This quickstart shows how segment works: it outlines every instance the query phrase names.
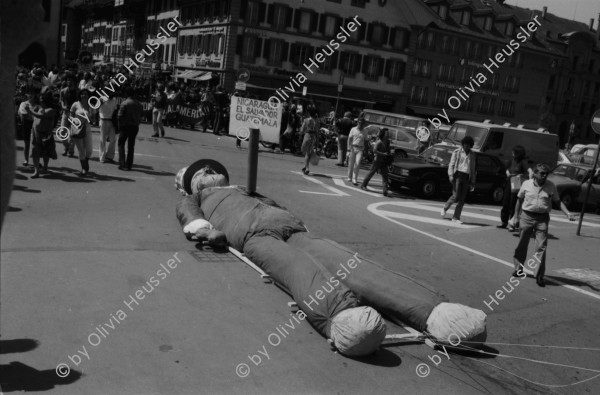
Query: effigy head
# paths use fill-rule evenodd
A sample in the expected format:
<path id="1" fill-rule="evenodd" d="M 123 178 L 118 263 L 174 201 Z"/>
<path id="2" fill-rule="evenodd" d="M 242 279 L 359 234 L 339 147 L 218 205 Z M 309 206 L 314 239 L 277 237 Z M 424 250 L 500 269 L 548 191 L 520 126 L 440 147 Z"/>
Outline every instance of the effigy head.
<path id="1" fill-rule="evenodd" d="M 330 337 L 336 349 L 342 354 L 349 356 L 365 356 L 374 352 L 378 349 L 385 337 L 386 333 L 386 326 L 384 321 L 380 314 L 373 308 L 366 306 L 361 306 L 344 310 L 332 318 L 330 329 Z"/>
<path id="2" fill-rule="evenodd" d="M 207 187 L 218 186 L 229 186 L 229 176 L 225 167 L 220 163 L 211 159 L 201 159 L 186 167 L 179 170 L 175 178 L 175 188 L 185 195 L 196 193 Z"/>

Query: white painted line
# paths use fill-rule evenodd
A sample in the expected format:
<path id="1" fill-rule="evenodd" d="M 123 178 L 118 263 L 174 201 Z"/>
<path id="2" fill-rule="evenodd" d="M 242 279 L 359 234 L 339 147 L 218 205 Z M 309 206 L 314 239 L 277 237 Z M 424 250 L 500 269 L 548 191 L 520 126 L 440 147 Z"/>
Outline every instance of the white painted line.
<path id="1" fill-rule="evenodd" d="M 321 192 L 311 191 L 306 191 L 300 190 L 300 192 L 314 194 L 333 196 L 350 196 L 350 195 L 336 188 L 330 186 L 314 178 L 306 176 L 299 172 L 291 172 L 297 174 L 304 176 L 303 177 L 303 178 L 310 181 L 320 185 L 324 188 L 332 192 L 332 193 Z"/>
<path id="2" fill-rule="evenodd" d="M 374 203 L 367 206 L 368 211 L 378 216 L 398 225 L 426 236 L 447 244 L 461 249 L 499 263 L 514 269 L 513 263 L 505 261 L 485 253 L 475 250 L 471 248 L 445 239 L 402 223 L 379 213 L 378 207 L 383 205 L 390 204 L 390 202 L 381 202 L 377 203 Z M 600 295 L 566 284 L 560 280 L 552 279 L 546 279 L 547 282 L 556 283 L 564 287 L 594 298 L 600 300 Z"/>
<path id="3" fill-rule="evenodd" d="M 354 186 L 350 186 L 346 185 L 342 178 L 334 178 L 333 181 L 336 185 L 350 189 L 356 192 L 358 192 L 372 196 L 377 197 L 382 197 L 382 195 L 367 191 L 362 190 L 358 187 Z"/>
<path id="4" fill-rule="evenodd" d="M 495 221 L 499 221 L 499 217 L 494 217 L 481 214 L 468 213 L 464 212 L 460 216 L 471 216 L 476 218 L 485 219 L 489 219 Z M 570 221 L 562 216 L 556 216 L 551 214 L 551 218 L 550 227 L 553 221 L 558 222 L 567 223 L 575 225 L 578 221 Z M 487 210 L 494 211 L 499 213 L 500 210 L 489 208 L 484 207 L 468 206 L 464 207 L 479 210 Z M 596 228 L 600 228 L 600 224 L 596 224 L 591 222 L 582 221 L 582 225 Z M 443 205 L 432 203 L 424 202 L 419 204 L 429 205 L 439 207 L 434 210 L 439 212 L 439 210 Z M 595 220 L 595 216 L 593 219 Z"/>
<path id="5" fill-rule="evenodd" d="M 390 218 L 404 219 L 414 221 L 426 223 L 459 228 L 463 229 L 474 228 L 478 228 L 482 226 L 476 225 L 460 224 L 452 221 L 448 219 L 435 219 L 423 216 L 406 214 L 390 211 L 377 210 L 377 213 L 384 215 Z"/>

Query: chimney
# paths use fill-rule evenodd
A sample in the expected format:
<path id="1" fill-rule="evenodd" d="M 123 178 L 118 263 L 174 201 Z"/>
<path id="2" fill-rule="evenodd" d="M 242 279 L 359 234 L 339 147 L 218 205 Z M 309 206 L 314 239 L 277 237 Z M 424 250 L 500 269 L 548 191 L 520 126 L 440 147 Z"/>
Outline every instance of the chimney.
<path id="1" fill-rule="evenodd" d="M 546 15 L 548 8 L 549 7 L 545 6 L 544 5 L 542 15 L 542 19 L 545 19 L 546 17 Z"/>

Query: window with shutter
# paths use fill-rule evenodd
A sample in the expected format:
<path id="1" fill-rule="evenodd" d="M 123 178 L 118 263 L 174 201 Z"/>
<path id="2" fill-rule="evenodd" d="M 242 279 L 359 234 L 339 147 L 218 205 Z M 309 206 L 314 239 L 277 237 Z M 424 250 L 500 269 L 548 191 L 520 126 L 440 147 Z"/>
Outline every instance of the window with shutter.
<path id="1" fill-rule="evenodd" d="M 300 18 L 299 31 L 304 33 L 308 33 L 311 31 L 313 14 L 312 13 L 308 11 L 302 10 L 300 14 Z"/>
<path id="2" fill-rule="evenodd" d="M 372 31 L 370 41 L 373 45 L 381 46 L 383 44 L 384 36 L 384 25 L 375 24 L 373 25 L 372 26 Z"/>
<path id="3" fill-rule="evenodd" d="M 467 26 L 471 25 L 470 24 L 470 20 L 471 16 L 470 11 L 465 11 L 462 13 L 461 20 L 461 24 Z"/>
<path id="4" fill-rule="evenodd" d="M 247 8 L 246 19 L 246 23 L 250 25 L 258 25 L 259 21 L 260 3 L 255 1 L 248 1 Z"/>
<path id="5" fill-rule="evenodd" d="M 270 46 L 268 54 L 267 53 L 268 64 L 272 66 L 281 66 L 283 54 L 283 41 L 279 40 L 270 40 Z M 265 42 L 265 53 L 267 50 L 267 42 Z"/>
<path id="6" fill-rule="evenodd" d="M 285 30 L 287 21 L 288 13 L 288 7 L 281 5 L 275 5 L 273 19 L 273 27 L 278 30 Z"/>
<path id="7" fill-rule="evenodd" d="M 245 35 L 247 36 L 243 36 L 243 43 L 242 52 L 241 56 L 243 61 L 254 61 L 255 59 L 256 38 L 255 36 L 251 36 Z"/>
<path id="8" fill-rule="evenodd" d="M 404 67 L 405 65 L 403 61 L 399 60 L 388 60 L 389 66 L 387 73 L 388 82 L 399 83 L 403 79 L 404 75 Z"/>
<path id="9" fill-rule="evenodd" d="M 193 36 L 192 42 L 193 41 L 192 45 L 192 49 L 193 53 L 197 56 L 201 54 L 200 47 L 200 36 L 196 35 L 197 36 Z"/>
<path id="10" fill-rule="evenodd" d="M 224 52 L 224 46 L 225 38 L 223 34 L 221 34 L 220 36 L 219 34 L 218 47 L 218 56 L 222 56 Z"/>
<path id="11" fill-rule="evenodd" d="M 334 37 L 336 34 L 336 26 L 337 18 L 334 16 L 329 15 L 325 16 L 325 24 L 323 33 L 325 37 Z"/>

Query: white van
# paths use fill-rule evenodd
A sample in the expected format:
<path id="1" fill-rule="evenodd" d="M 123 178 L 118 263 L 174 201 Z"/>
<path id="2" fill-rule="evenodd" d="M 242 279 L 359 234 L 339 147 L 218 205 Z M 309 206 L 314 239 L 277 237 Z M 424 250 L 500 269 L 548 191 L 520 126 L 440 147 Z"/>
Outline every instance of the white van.
<path id="1" fill-rule="evenodd" d="M 536 130 L 526 129 L 520 126 L 514 127 L 509 124 L 499 125 L 487 122 L 457 121 L 453 125 L 444 141 L 454 145 L 460 145 L 460 141 L 466 136 L 471 136 L 474 140 L 474 150 L 499 157 L 506 164 L 511 160 L 513 146 L 520 145 L 525 148 L 528 162 L 533 164 L 540 163 L 546 163 L 551 167 L 555 166 L 558 160 L 559 147 L 558 136 L 541 129 Z"/>

